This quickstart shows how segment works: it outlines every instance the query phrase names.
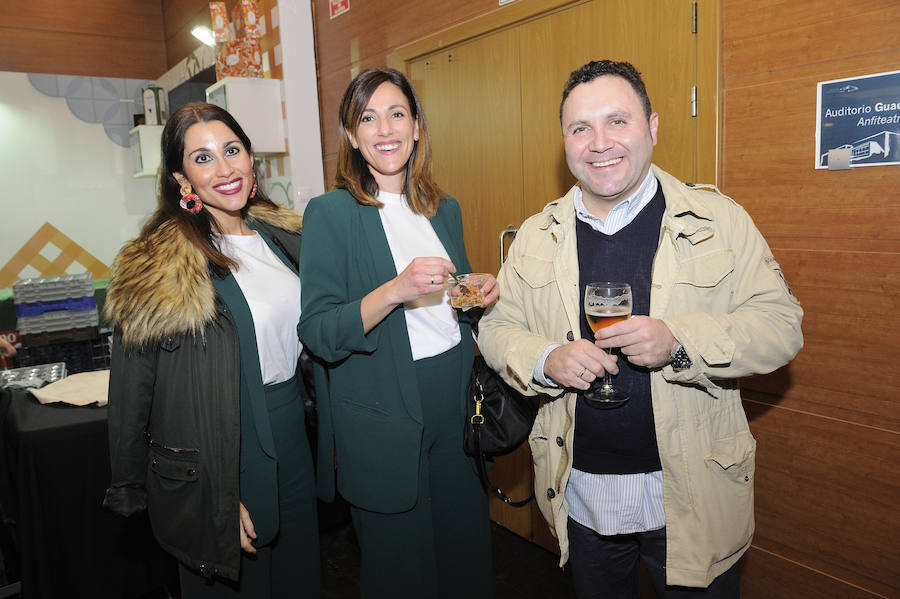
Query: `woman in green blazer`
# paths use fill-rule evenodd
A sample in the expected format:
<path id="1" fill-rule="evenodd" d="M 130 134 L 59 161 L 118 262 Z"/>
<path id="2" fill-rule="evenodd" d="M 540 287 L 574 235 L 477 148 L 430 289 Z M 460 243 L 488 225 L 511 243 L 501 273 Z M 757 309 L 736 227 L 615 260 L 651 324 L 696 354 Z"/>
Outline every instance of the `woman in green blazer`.
<path id="1" fill-rule="evenodd" d="M 316 381 L 319 415 L 318 487 L 321 498 L 332 500 L 336 489 L 349 502 L 362 554 L 362 597 L 492 597 L 488 505 L 472 462 L 463 454 L 464 391 L 473 362 L 472 315 L 451 309 L 443 284 L 451 272 L 469 272 L 458 202 L 442 193 L 431 178 L 430 146 L 422 108 L 408 79 L 396 70 L 370 70 L 361 73 L 346 90 L 340 110 L 342 136 L 335 190 L 312 200 L 304 212 L 302 314 L 298 331 L 306 346 L 320 359 Z M 499 297 L 493 276 L 483 287 L 487 306 Z"/>

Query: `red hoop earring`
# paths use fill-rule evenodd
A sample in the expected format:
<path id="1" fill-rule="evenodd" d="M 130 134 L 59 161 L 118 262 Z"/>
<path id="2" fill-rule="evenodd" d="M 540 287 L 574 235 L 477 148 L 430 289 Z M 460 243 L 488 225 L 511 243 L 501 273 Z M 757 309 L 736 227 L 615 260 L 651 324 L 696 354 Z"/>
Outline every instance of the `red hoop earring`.
<path id="1" fill-rule="evenodd" d="M 199 213 L 203 207 L 203 203 L 197 194 L 193 193 L 192 188 L 189 182 L 185 181 L 180 188 L 180 192 L 182 196 L 179 203 L 181 208 L 193 214 Z"/>

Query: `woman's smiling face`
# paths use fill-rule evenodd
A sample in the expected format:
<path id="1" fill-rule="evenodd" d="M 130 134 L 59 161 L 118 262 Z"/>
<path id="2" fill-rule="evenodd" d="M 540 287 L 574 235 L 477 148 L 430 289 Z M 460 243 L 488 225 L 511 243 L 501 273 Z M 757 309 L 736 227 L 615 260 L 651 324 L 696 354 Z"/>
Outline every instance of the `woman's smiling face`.
<path id="1" fill-rule="evenodd" d="M 402 193 L 408 161 L 418 139 L 418 122 L 412 115 L 408 100 L 399 87 L 389 82 L 384 82 L 376 88 L 363 111 L 355 132 L 347 134 L 353 147 L 359 150 L 366 161 L 369 169 L 381 190 L 394 193 Z"/>
<path id="2" fill-rule="evenodd" d="M 180 185 L 186 179 L 220 226 L 225 231 L 224 223 L 235 218 L 240 219 L 240 212 L 246 204 L 254 181 L 253 168 L 253 157 L 233 131 L 222 121 L 213 120 L 194 124 L 187 129 L 184 140 L 183 173 L 173 173 Z"/>

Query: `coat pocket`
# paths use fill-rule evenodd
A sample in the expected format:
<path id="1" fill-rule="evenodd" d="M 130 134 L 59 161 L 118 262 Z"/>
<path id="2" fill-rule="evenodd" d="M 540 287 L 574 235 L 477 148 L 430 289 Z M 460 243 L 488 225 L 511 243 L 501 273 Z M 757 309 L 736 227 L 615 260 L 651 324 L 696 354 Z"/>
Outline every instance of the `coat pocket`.
<path id="1" fill-rule="evenodd" d="M 734 270 L 734 256 L 732 251 L 728 249 L 720 249 L 709 253 L 687 259 L 680 263 L 675 283 L 701 288 L 709 288 L 717 286 L 726 276 Z"/>
<path id="2" fill-rule="evenodd" d="M 164 448 L 151 446 L 147 480 L 148 508 L 149 516 L 154 533 L 162 543 L 177 547 L 191 547 L 196 544 L 195 539 L 198 530 L 196 521 L 199 514 L 203 514 L 201 483 L 201 468 L 198 451 L 174 451 Z"/>
<path id="3" fill-rule="evenodd" d="M 337 478 L 339 491 L 352 504 L 367 510 L 385 513 L 399 513 L 409 509 L 415 505 L 417 498 L 419 463 L 423 431 L 422 426 L 406 416 L 391 416 L 364 408 L 357 403 L 350 404 L 344 400 L 339 403 L 334 415 L 335 440 L 337 455 Z"/>
<path id="4" fill-rule="evenodd" d="M 556 279 L 553 263 L 554 262 L 530 256 L 525 256 L 523 260 L 514 266 L 516 272 L 526 283 L 529 287 L 537 289 L 548 285 Z"/>
<path id="5" fill-rule="evenodd" d="M 748 495 L 752 492 L 755 467 L 755 460 L 756 442 L 749 431 L 742 431 L 733 436 L 714 440 L 705 459 L 707 466 L 716 477 L 720 477 L 729 483 L 737 495 L 742 496 Z"/>

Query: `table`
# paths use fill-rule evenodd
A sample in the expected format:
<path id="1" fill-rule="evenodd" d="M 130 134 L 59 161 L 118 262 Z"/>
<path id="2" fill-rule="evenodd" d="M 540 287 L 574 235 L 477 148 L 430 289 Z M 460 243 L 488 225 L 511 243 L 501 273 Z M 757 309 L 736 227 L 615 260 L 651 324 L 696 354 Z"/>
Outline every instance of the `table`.
<path id="1" fill-rule="evenodd" d="M 101 505 L 110 476 L 106 407 L 79 407 L 60 404 L 41 405 L 29 393 L 13 390 L 5 416 L 0 410 L 0 503 L 16 522 L 22 599 L 63 597 L 92 599 L 165 596 L 164 588 L 177 589 L 177 568 L 174 559 L 160 549 L 153 538 L 145 513 L 126 518 L 104 511 Z"/>

